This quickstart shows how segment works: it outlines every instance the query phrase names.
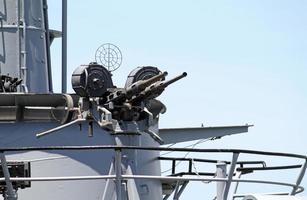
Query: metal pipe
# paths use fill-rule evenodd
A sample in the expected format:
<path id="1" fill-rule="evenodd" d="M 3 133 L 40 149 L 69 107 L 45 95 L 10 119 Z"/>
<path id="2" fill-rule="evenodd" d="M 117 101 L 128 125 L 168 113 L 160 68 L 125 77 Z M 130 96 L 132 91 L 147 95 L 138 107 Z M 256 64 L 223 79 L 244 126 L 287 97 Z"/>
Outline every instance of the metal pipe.
<path id="1" fill-rule="evenodd" d="M 234 190 L 232 194 L 232 197 L 229 199 L 232 200 L 237 192 L 239 186 L 239 182 L 238 181 L 235 185 Z M 241 172 L 236 172 L 236 176 L 234 176 L 238 179 L 240 179 L 242 174 Z"/>
<path id="2" fill-rule="evenodd" d="M 169 180 L 177 181 L 181 180 L 192 181 L 199 181 L 222 182 L 226 182 L 229 180 L 226 178 L 212 178 L 186 177 L 173 177 L 169 176 L 165 177 L 161 176 L 139 175 L 122 175 L 122 177 L 124 180 L 129 179 L 141 179 L 160 180 L 166 180 L 171 181 Z M 268 181 L 253 179 L 232 179 L 232 182 L 254 183 L 259 183 L 275 185 L 279 185 L 284 186 L 293 187 L 296 185 L 294 184 L 286 183 L 282 182 L 272 181 Z M 303 191 L 303 187 L 301 186 L 298 187 Z"/>
<path id="3" fill-rule="evenodd" d="M 70 176 L 52 177 L 12 177 L 8 180 L 13 181 L 17 181 L 15 182 L 22 181 L 40 182 L 55 181 L 74 181 L 81 180 L 79 181 L 88 180 L 98 180 L 102 179 L 106 180 L 110 179 L 114 179 L 117 177 L 114 175 L 101 175 L 97 176 Z M 0 182 L 4 182 L 6 181 L 5 178 L 0 178 Z"/>
<path id="4" fill-rule="evenodd" d="M 49 92 L 53 92 L 52 77 L 51 63 L 50 46 L 50 35 L 49 28 L 48 11 L 48 7 L 47 0 L 43 0 L 43 10 L 44 18 L 45 36 L 46 44 L 47 62 L 48 84 L 48 88 Z"/>
<path id="5" fill-rule="evenodd" d="M 180 148 L 158 147 L 151 147 L 131 146 L 127 146 L 105 145 L 90 145 L 88 146 L 45 146 L 37 147 L 33 146 L 27 147 L 16 147 L 0 148 L 0 152 L 24 151 L 49 150 L 92 150 L 101 149 L 101 150 L 105 149 L 134 150 L 157 151 L 165 151 L 170 152 L 168 151 L 181 152 L 188 152 L 211 153 L 242 153 L 246 154 L 265 155 L 271 156 L 290 157 L 295 158 L 306 159 L 307 161 L 307 156 L 297 154 L 287 153 L 274 152 L 258 151 L 253 150 L 235 149 L 200 149 L 184 148 Z"/>
<path id="6" fill-rule="evenodd" d="M 22 5 L 23 19 L 23 41 L 24 39 L 23 45 L 23 49 L 21 53 L 23 54 L 23 67 L 21 68 L 23 72 L 24 92 L 28 93 L 28 86 L 27 67 L 27 27 L 26 16 L 25 3 L 24 1 Z"/>
<path id="7" fill-rule="evenodd" d="M 234 153 L 232 159 L 231 166 L 228 173 L 228 180 L 227 180 L 223 195 L 223 200 L 227 200 L 230 187 L 232 182 L 233 176 L 233 174 L 235 170 L 236 165 L 239 155 L 238 153 Z"/>
<path id="8" fill-rule="evenodd" d="M 251 194 L 249 193 L 245 193 L 247 194 L 242 193 L 244 194 L 237 194 L 233 196 L 233 199 L 239 198 L 243 198 Z M 261 195 L 284 195 L 282 196 L 288 195 L 288 193 L 284 193 L 280 192 L 282 193 L 261 193 Z"/>
<path id="9" fill-rule="evenodd" d="M 67 91 L 67 0 L 62 0 L 62 93 L 66 93 Z"/>
<path id="10" fill-rule="evenodd" d="M 164 195 L 166 196 L 162 199 L 164 200 L 166 200 L 172 195 L 169 194 L 168 195 Z"/>
<path id="11" fill-rule="evenodd" d="M 175 188 L 175 190 L 173 200 L 178 200 L 179 199 L 177 195 L 177 194 L 179 190 L 180 185 L 180 181 L 177 181 Z"/>
<path id="12" fill-rule="evenodd" d="M 109 199 L 107 198 L 111 195 L 109 194 L 112 190 L 113 193 L 113 189 L 110 189 L 111 183 L 110 185 L 111 180 L 113 184 L 113 180 L 109 179 L 107 180 L 106 181 L 105 186 L 102 199 L 104 200 L 105 199 Z M 114 173 L 114 166 L 113 168 L 114 164 L 112 162 L 111 164 L 108 175 L 110 175 Z"/>
<path id="13" fill-rule="evenodd" d="M 36 137 L 39 138 L 55 132 L 63 129 L 72 125 L 77 124 L 75 123 L 80 123 L 86 121 L 86 119 L 81 119 L 83 118 L 79 119 L 79 118 L 77 119 L 62 125 L 46 131 L 42 132 L 36 134 Z"/>
<path id="14" fill-rule="evenodd" d="M 17 25 L 13 25 L 17 28 L 18 41 L 17 39 L 17 47 L 16 47 L 18 50 L 18 59 L 17 64 L 19 68 L 19 78 L 22 79 L 23 79 L 22 75 L 21 56 L 21 43 L 20 26 L 20 18 L 21 18 L 20 14 L 20 10 L 21 4 L 20 0 L 17 0 L 16 3 L 17 4 L 16 7 L 17 11 L 16 9 L 17 17 Z M 23 82 L 22 85 L 24 84 Z"/>
<path id="15" fill-rule="evenodd" d="M 296 191 L 298 188 L 305 174 L 307 166 L 307 161 L 306 159 L 303 165 L 302 164 L 301 170 L 298 177 L 296 182 L 296 186 L 294 187 L 293 188 L 290 194 L 290 195 L 294 195 L 296 192 Z"/>
<path id="16" fill-rule="evenodd" d="M 21 177 L 11 178 L 8 180 L 13 181 L 31 181 L 35 182 L 50 181 L 65 181 L 86 180 L 111 179 L 115 180 L 116 176 L 112 175 L 108 175 L 104 176 L 79 176 L 57 177 L 39 177 L 31 178 Z M 138 175 L 122 175 L 122 179 L 126 180 L 133 179 L 140 179 L 161 180 L 186 181 L 211 181 L 222 182 L 226 182 L 229 180 L 226 178 L 203 178 L 195 177 L 197 178 L 187 177 L 166 177 L 158 176 Z M 270 181 L 265 181 L 253 179 L 232 179 L 232 182 L 256 183 L 270 184 L 274 185 L 278 185 L 291 187 L 295 187 L 297 185 L 282 182 Z M 304 191 L 304 189 L 302 186 L 298 186 L 298 187 L 295 193 L 296 194 L 300 193 Z M 5 178 L 0 178 L 0 182 L 5 182 Z M 233 195 L 236 196 L 238 195 Z"/>
<path id="17" fill-rule="evenodd" d="M 121 200 L 122 198 L 122 188 L 121 190 L 122 182 L 121 159 L 121 152 L 120 150 L 116 150 L 115 155 L 115 167 L 116 181 L 115 179 L 116 184 L 116 188 L 117 200 Z"/>
<path id="18" fill-rule="evenodd" d="M 180 189 L 176 194 L 177 199 L 179 200 L 179 199 L 181 195 L 185 189 L 189 182 L 190 181 L 185 181 L 182 185 Z"/>
<path id="19" fill-rule="evenodd" d="M 227 164 L 223 162 L 218 162 L 216 165 L 216 177 L 219 178 L 226 179 L 227 176 L 226 171 Z M 217 182 L 216 185 L 216 200 L 223 200 L 223 196 L 226 183 L 227 182 Z"/>
<path id="20" fill-rule="evenodd" d="M 173 160 L 172 163 L 172 174 L 175 174 L 176 168 L 176 160 Z"/>
<path id="21" fill-rule="evenodd" d="M 17 33 L 18 29 L 23 29 L 23 26 L 20 27 L 20 25 L 10 25 L 6 24 L 8 25 L 1 25 L 1 30 L 14 31 L 16 30 Z M 41 32 L 46 30 L 45 29 L 31 26 L 27 26 L 26 29 L 29 30 L 33 31 L 37 31 Z"/>
<path id="22" fill-rule="evenodd" d="M 30 178 L 24 177 L 16 177 L 10 178 L 10 181 L 31 181 L 35 182 L 48 181 L 65 181 L 84 180 L 88 180 L 109 179 L 116 179 L 116 176 L 112 175 L 107 175 L 105 176 L 79 176 L 47 177 L 28 177 Z M 226 178 L 211 178 L 189 177 L 179 177 L 165 176 L 167 177 L 161 176 L 139 175 L 122 175 L 122 180 L 137 179 L 161 180 L 186 181 L 200 181 L 221 182 L 226 182 L 229 180 Z M 288 183 L 273 181 L 266 181 L 254 179 L 239 179 L 235 178 L 237 179 L 232 179 L 232 182 L 254 183 L 259 183 L 277 185 L 292 187 L 294 187 L 297 185 Z M 304 191 L 302 186 L 297 187 L 300 191 Z M 5 182 L 5 178 L 0 178 L 0 182 Z M 298 193 L 297 191 L 296 194 Z"/>
<path id="23" fill-rule="evenodd" d="M 5 178 L 6 188 L 6 195 L 4 199 L 11 200 L 17 200 L 17 195 L 13 187 L 12 183 L 10 179 L 10 175 L 7 164 L 6 159 L 4 153 L 1 153 L 0 157 L 1 161 L 1 163 L 3 174 Z"/>

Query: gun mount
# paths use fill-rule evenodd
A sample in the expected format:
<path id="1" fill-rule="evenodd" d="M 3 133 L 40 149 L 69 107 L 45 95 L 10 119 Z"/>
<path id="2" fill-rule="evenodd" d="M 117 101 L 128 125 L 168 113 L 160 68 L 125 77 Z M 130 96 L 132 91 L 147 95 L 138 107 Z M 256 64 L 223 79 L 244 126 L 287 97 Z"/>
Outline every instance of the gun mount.
<path id="1" fill-rule="evenodd" d="M 156 99 L 156 98 L 162 94 L 166 87 L 175 82 L 185 77 L 187 74 L 186 72 L 172 79 L 165 81 L 165 77 L 169 74 L 166 71 L 162 72 L 157 68 L 149 66 L 143 67 L 138 67 L 129 74 L 125 87 L 121 88 L 113 85 L 111 73 L 104 67 L 96 63 L 91 63 L 88 65 L 82 65 L 75 70 L 72 76 L 72 86 L 79 98 L 78 108 L 74 108 L 74 116 L 71 121 L 59 127 L 37 134 L 38 137 L 54 132 L 76 123 L 80 123 L 85 121 L 89 121 L 89 136 L 93 136 L 93 122 L 97 122 L 98 125 L 103 128 L 114 133 L 122 132 L 121 124 L 144 122 L 147 128 L 144 131 L 149 133 L 152 137 L 162 143 L 162 140 L 156 135 L 150 131 L 148 127 L 154 124 L 158 118 L 159 114 L 162 114 L 167 110 L 163 103 Z M 134 130 L 139 130 L 138 126 Z"/>
<path id="2" fill-rule="evenodd" d="M 18 78 L 14 78 L 7 75 L 0 75 L 0 93 L 15 92 L 17 92 L 17 86 L 19 86 L 21 84 L 22 80 Z"/>
<path id="3" fill-rule="evenodd" d="M 114 91 L 109 94 L 105 103 L 104 102 L 104 107 L 108 109 L 112 113 L 112 117 L 117 120 L 130 121 L 136 121 L 145 119 L 148 113 L 154 113 L 153 118 L 154 118 L 160 113 L 165 111 L 165 106 L 161 102 L 156 100 L 155 98 L 161 95 L 164 90 L 167 86 L 184 77 L 186 73 L 180 76 L 165 82 L 163 81 L 168 74 L 166 71 L 162 73 L 159 69 L 159 73 L 154 73 L 149 76 L 146 76 L 141 79 L 131 83 L 132 84 L 126 84 L 126 88 L 115 88 Z M 139 68 L 137 69 L 145 73 L 147 67 Z"/>

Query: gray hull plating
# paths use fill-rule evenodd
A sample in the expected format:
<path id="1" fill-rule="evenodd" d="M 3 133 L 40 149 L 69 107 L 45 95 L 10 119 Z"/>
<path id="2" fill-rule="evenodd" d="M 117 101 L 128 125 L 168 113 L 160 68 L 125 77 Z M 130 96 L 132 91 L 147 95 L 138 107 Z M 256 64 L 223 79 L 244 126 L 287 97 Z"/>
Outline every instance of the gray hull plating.
<path id="1" fill-rule="evenodd" d="M 38 139 L 35 137 L 35 133 L 52 128 L 58 124 L 46 123 L 18 123 L 16 124 L 1 124 L 0 139 L 1 147 L 51 146 L 66 145 L 112 145 L 120 142 L 124 145 L 151 146 L 159 146 L 152 138 L 145 134 L 141 135 L 121 136 L 116 141 L 114 136 L 94 125 L 94 137 L 87 137 L 87 124 L 82 125 L 84 130 L 80 131 L 78 125 L 67 128 L 63 131 Z M 92 176 L 114 174 L 114 156 L 115 154 L 113 150 L 93 150 L 89 151 L 36 151 L 20 153 L 13 153 L 7 156 L 7 161 L 31 161 L 31 177 Z M 32 200 L 45 199 L 43 200 L 66 199 L 82 200 L 87 199 L 116 199 L 116 194 L 115 185 L 113 180 L 81 180 L 77 181 L 32 182 L 31 188 L 18 190 L 18 195 L 19 199 Z M 157 159 L 159 152 L 131 150 L 122 151 L 122 166 L 123 174 L 156 175 L 161 175 L 160 164 Z M 137 180 L 127 182 L 127 189 L 129 192 L 129 199 L 155 200 L 162 199 L 162 191 L 160 181 L 147 181 Z"/>

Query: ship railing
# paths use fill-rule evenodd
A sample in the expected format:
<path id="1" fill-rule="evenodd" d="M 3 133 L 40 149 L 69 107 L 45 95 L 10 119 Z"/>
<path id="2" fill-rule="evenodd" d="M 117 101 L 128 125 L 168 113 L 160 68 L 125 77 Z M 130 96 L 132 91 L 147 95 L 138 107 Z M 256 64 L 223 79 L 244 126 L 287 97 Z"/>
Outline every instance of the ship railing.
<path id="1" fill-rule="evenodd" d="M 182 183 L 186 183 L 190 181 L 213 182 L 217 182 L 217 193 L 216 200 L 222 200 L 233 199 L 239 197 L 243 197 L 244 195 L 236 194 L 236 188 L 233 194 L 228 194 L 232 183 L 236 183 L 235 189 L 239 183 L 255 183 L 286 186 L 291 188 L 289 192 L 279 193 L 285 195 L 295 195 L 304 191 L 304 188 L 300 185 L 305 174 L 307 166 L 307 156 L 296 154 L 276 152 L 257 151 L 253 150 L 235 149 L 209 149 L 154 147 L 125 146 L 103 145 L 98 145 L 94 146 L 55 146 L 33 147 L 7 148 L 0 148 L 0 152 L 1 164 L 4 177 L 0 178 L 0 182 L 6 182 L 7 194 L 5 195 L 17 196 L 11 182 L 25 181 L 29 181 L 33 182 L 38 181 L 66 181 L 108 179 L 114 180 L 116 184 L 117 199 L 121 200 L 121 188 L 122 182 L 131 179 L 146 179 L 164 181 L 175 181 L 177 184 L 173 195 L 179 198 L 187 184 L 179 184 Z M 49 151 L 68 150 L 72 151 L 77 150 L 110 150 L 110 149 L 115 151 L 115 175 L 81 176 L 41 177 L 11 177 L 8 168 L 5 153 L 13 152 L 36 151 Z M 220 163 L 216 160 L 165 157 L 159 157 L 160 160 L 168 160 L 172 161 L 172 174 L 168 176 L 142 175 L 128 175 L 122 174 L 121 165 L 122 151 L 125 150 L 155 151 L 164 152 L 174 152 L 209 153 L 225 153 L 232 154 L 232 158 L 231 161 L 225 161 Z M 241 172 L 255 170 L 273 170 L 294 169 L 298 168 L 300 169 L 297 177 L 295 183 L 252 179 L 243 179 L 234 177 L 235 172 Z M 217 170 L 214 177 L 194 176 L 184 177 L 183 174 L 176 176 L 174 163 L 180 160 L 189 161 L 189 171 L 192 176 L 191 163 L 194 162 L 206 162 L 217 163 Z M 247 154 L 293 158 L 300 159 L 302 160 L 302 164 L 298 165 L 287 165 L 283 166 L 267 167 L 265 162 L 261 161 L 238 161 L 238 159 L 241 154 Z M 247 168 L 241 167 L 245 164 L 261 164 L 263 168 Z M 225 173 L 226 165 L 230 165 L 228 172 Z M 170 194 L 164 197 L 166 200 L 170 195 Z"/>

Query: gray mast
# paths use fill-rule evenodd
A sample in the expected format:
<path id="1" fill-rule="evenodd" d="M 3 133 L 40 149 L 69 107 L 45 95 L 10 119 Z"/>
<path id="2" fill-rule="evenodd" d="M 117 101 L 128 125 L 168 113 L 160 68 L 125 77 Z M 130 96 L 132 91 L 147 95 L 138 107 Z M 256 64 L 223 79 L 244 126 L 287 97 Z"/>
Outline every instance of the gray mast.
<path id="1" fill-rule="evenodd" d="M 67 0 L 62 0 L 62 93 L 66 93 L 67 91 Z"/>
<path id="2" fill-rule="evenodd" d="M 47 22 L 45 8 L 46 10 L 46 2 L 42 0 L 11 0 L 9 1 L 1 1 L 0 6 L 0 74 L 20 78 L 23 80 L 22 85 L 19 91 L 23 92 L 40 93 L 47 93 L 52 91 L 49 49 L 49 40 L 47 32 L 49 31 Z"/>

